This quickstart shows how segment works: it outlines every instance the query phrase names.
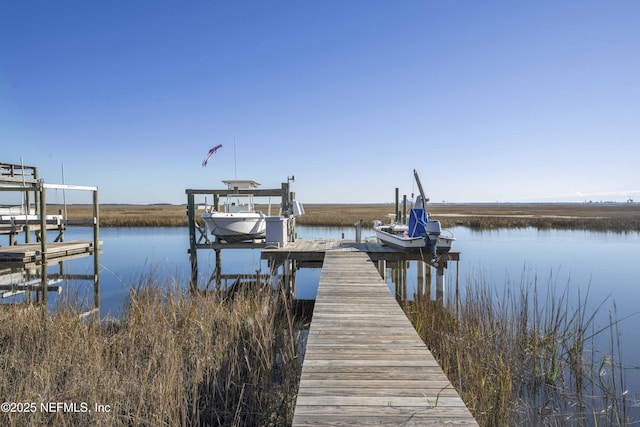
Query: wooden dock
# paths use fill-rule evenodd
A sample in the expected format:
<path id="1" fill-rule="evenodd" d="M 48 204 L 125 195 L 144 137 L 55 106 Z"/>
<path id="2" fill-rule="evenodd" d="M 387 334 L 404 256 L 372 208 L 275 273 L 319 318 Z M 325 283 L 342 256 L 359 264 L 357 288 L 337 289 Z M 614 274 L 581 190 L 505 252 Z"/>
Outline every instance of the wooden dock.
<path id="1" fill-rule="evenodd" d="M 383 245 L 376 241 L 365 241 L 357 242 L 352 240 L 328 239 L 299 239 L 294 242 L 290 242 L 286 246 L 278 248 L 266 248 L 261 251 L 261 259 L 268 259 L 278 262 L 289 260 L 315 262 L 323 262 L 326 252 L 333 251 L 358 251 L 368 254 L 371 260 L 376 261 L 382 260 L 391 261 L 414 260 L 431 261 L 431 253 L 409 252 L 399 251 L 391 247 Z M 457 251 L 453 250 L 448 253 L 439 256 L 441 261 L 459 261 L 461 254 Z"/>
<path id="2" fill-rule="evenodd" d="M 14 262 L 23 263 L 42 260 L 42 246 L 40 242 L 6 246 L 0 246 L 0 262 Z M 89 254 L 94 252 L 94 246 L 93 242 L 87 241 L 70 241 L 68 242 L 47 242 L 46 248 L 47 252 L 47 258 L 49 261 L 60 258 L 65 258 L 73 255 L 84 254 Z"/>
<path id="3" fill-rule="evenodd" d="M 326 252 L 305 354 L 293 422 L 293 426 L 352 425 L 434 425 L 455 424 L 478 425 L 468 409 L 420 338 L 389 290 L 369 256 L 355 248 Z"/>

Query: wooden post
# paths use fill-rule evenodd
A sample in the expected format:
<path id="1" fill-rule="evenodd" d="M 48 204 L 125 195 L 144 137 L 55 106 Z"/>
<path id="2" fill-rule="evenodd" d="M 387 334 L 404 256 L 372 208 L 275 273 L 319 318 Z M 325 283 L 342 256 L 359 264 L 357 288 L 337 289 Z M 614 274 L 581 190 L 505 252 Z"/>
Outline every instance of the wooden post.
<path id="1" fill-rule="evenodd" d="M 395 213 L 394 211 L 396 221 L 401 221 L 400 213 L 399 208 L 399 188 L 396 187 L 395 190 Z"/>
<path id="2" fill-rule="evenodd" d="M 378 270 L 382 278 L 382 279 L 386 281 L 387 277 L 386 276 L 386 261 L 385 259 L 382 259 L 378 260 Z"/>
<path id="3" fill-rule="evenodd" d="M 281 192 L 282 190 L 281 199 L 281 205 L 282 213 L 289 211 L 291 206 L 289 198 L 290 198 L 290 196 L 289 187 L 290 187 L 288 182 L 284 183 L 281 183 Z"/>
<path id="4" fill-rule="evenodd" d="M 23 229 L 25 232 L 25 243 L 30 243 L 30 230 L 29 221 L 28 217 L 30 209 L 30 199 L 29 195 L 30 193 L 29 191 L 25 191 L 25 199 L 26 209 L 25 224 Z M 38 193 L 34 191 L 34 198 L 36 194 Z M 35 200 L 38 201 L 37 197 L 36 196 Z M 39 210 L 39 207 L 35 208 Z"/>
<path id="5" fill-rule="evenodd" d="M 65 229 L 66 215 L 63 215 L 63 211 L 59 209 L 58 211 L 58 215 L 62 217 L 62 220 L 59 221 L 58 226 L 58 235 L 55 240 L 55 242 L 64 242 L 64 233 Z"/>
<path id="6" fill-rule="evenodd" d="M 431 270 L 432 268 L 430 264 L 426 263 L 424 263 L 425 269 L 425 295 L 428 296 L 429 300 L 432 300 L 432 274 Z"/>
<path id="7" fill-rule="evenodd" d="M 221 250 L 219 249 L 215 249 L 215 258 L 214 277 L 216 291 L 221 289 L 221 275 L 222 263 Z M 194 289 L 197 289 L 197 285 L 196 283 L 196 288 Z"/>
<path id="8" fill-rule="evenodd" d="M 405 260 L 403 260 L 402 262 L 401 260 L 402 268 L 402 289 L 403 299 L 402 297 L 403 302 L 407 300 L 408 299 L 407 294 L 408 294 L 407 289 L 407 281 L 409 261 Z"/>
<path id="9" fill-rule="evenodd" d="M 459 313 L 460 303 L 459 282 L 459 260 L 457 260 L 456 263 L 456 288 L 455 292 L 456 312 L 456 316 L 458 319 Z"/>
<path id="10" fill-rule="evenodd" d="M 94 260 L 94 303 L 98 319 L 100 318 L 100 261 L 99 232 L 100 217 L 99 216 L 99 206 L 98 191 L 97 188 L 93 192 L 93 234 L 94 254 L 93 252 Z"/>
<path id="11" fill-rule="evenodd" d="M 403 211 L 402 222 L 403 224 L 407 224 L 407 196 L 405 195 L 403 195 Z"/>
<path id="12" fill-rule="evenodd" d="M 437 268 L 436 279 L 436 301 L 444 305 L 444 294 L 445 290 L 444 277 L 444 267 L 441 263 Z"/>
<path id="13" fill-rule="evenodd" d="M 292 266 L 292 261 L 290 260 L 286 260 L 285 259 L 283 269 L 284 267 L 284 284 L 285 294 L 287 298 L 289 297 L 291 289 Z"/>
<path id="14" fill-rule="evenodd" d="M 48 256 L 47 258 L 46 229 L 46 192 L 43 181 L 39 181 L 37 185 L 40 193 L 40 236 L 41 258 L 41 284 L 42 300 L 46 305 L 47 301 L 48 285 L 47 268 Z"/>
<path id="15" fill-rule="evenodd" d="M 194 194 L 188 191 L 187 196 L 188 202 L 187 207 L 189 238 L 190 246 L 189 251 L 189 255 L 191 267 L 191 272 L 190 287 L 193 292 L 198 289 L 198 274 L 197 257 L 196 234 L 195 209 Z"/>
<path id="16" fill-rule="evenodd" d="M 277 263 L 276 263 L 274 259 L 270 258 L 268 261 L 268 263 L 270 274 L 270 283 L 272 287 L 277 287 L 275 286 L 279 284 L 278 271 L 279 267 Z"/>
<path id="17" fill-rule="evenodd" d="M 424 275 L 424 262 L 419 260 L 415 262 L 417 262 L 417 294 L 419 298 L 424 296 L 424 286 L 425 282 Z"/>
<path id="18" fill-rule="evenodd" d="M 296 219 L 293 215 L 289 218 L 288 227 L 289 232 L 288 241 L 291 242 L 295 242 L 297 237 L 296 234 Z M 294 208 L 293 207 L 292 203 L 295 198 L 295 192 L 290 192 L 289 195 L 289 201 L 290 199 L 292 209 Z"/>
<path id="19" fill-rule="evenodd" d="M 39 210 L 42 213 L 40 200 L 39 196 L 44 194 L 44 189 L 37 184 L 34 190 L 34 204 L 36 216 Z M 30 229 L 28 216 L 25 219 L 25 243 L 30 243 Z M 26 206 L 26 212 L 27 216 L 30 212 L 30 208 L 29 191 L 27 191 Z M 37 181 L 38 179 L 38 174 L 37 169 L 35 166 L 33 169 L 33 179 Z M 22 170 L 22 171 L 24 175 L 24 170 Z"/>
<path id="20" fill-rule="evenodd" d="M 42 194 L 42 191 L 34 191 L 34 205 L 36 210 L 36 214 L 37 214 L 38 206 L 40 206 L 39 199 L 39 195 Z M 37 181 L 38 179 L 38 171 L 37 167 L 33 167 L 33 179 Z M 29 212 L 29 204 L 27 204 L 27 215 Z"/>
<path id="21" fill-rule="evenodd" d="M 294 260 L 292 260 L 292 266 L 291 283 L 290 296 L 296 297 L 296 279 L 298 267 L 298 262 Z"/>

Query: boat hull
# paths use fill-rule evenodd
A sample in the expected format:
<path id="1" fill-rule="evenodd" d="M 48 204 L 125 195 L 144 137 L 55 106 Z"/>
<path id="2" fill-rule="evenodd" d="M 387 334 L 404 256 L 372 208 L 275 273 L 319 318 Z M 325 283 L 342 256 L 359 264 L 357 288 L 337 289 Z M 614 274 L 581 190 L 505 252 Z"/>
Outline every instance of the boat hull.
<path id="1" fill-rule="evenodd" d="M 211 232 L 211 234 L 215 236 L 217 240 L 223 240 L 228 243 L 247 241 L 266 238 L 266 217 L 259 212 L 249 213 L 206 213 L 202 215 L 202 218 Z"/>
<path id="2" fill-rule="evenodd" d="M 394 234 L 375 229 L 376 236 L 382 244 L 393 247 L 400 250 L 406 251 L 417 252 L 422 251 L 431 252 L 431 246 L 428 240 L 423 237 L 406 237 L 402 235 Z"/>
<path id="3" fill-rule="evenodd" d="M 390 233 L 381 229 L 385 227 L 382 227 L 375 229 L 376 236 L 382 244 L 404 251 L 416 252 L 420 251 L 427 252 L 433 252 L 430 242 L 423 237 L 408 237 L 405 235 L 398 233 Z M 455 237 L 440 234 L 436 236 L 431 237 L 431 239 L 436 239 L 436 254 L 445 254 L 450 251 Z"/>
<path id="4" fill-rule="evenodd" d="M 439 254 L 444 254 L 448 253 L 451 249 L 454 240 L 455 241 L 455 237 L 445 236 L 440 235 L 438 238 L 436 246 L 436 253 Z"/>

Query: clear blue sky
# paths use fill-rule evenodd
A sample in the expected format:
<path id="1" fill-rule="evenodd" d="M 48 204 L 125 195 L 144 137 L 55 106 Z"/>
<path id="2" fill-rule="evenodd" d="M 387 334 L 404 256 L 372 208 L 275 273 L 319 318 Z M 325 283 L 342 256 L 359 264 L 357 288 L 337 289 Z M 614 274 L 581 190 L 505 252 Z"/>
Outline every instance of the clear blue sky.
<path id="1" fill-rule="evenodd" d="M 67 183 L 99 186 L 101 203 L 186 203 L 185 188 L 223 188 L 220 180 L 234 177 L 234 137 L 237 150 L 237 178 L 259 180 L 265 188 L 277 187 L 291 175 L 296 177 L 294 188 L 302 202 L 382 202 L 392 200 L 395 186 L 408 195 L 415 190 L 411 170 L 417 169 L 432 201 L 470 202 L 521 201 L 640 200 L 640 1 L 380 1 L 376 0 L 268 1 L 65 1 L 0 0 L 0 161 L 39 165 L 41 178 L 59 184 L 63 162 Z M 210 147 L 224 144 L 205 169 L 200 165 Z"/>

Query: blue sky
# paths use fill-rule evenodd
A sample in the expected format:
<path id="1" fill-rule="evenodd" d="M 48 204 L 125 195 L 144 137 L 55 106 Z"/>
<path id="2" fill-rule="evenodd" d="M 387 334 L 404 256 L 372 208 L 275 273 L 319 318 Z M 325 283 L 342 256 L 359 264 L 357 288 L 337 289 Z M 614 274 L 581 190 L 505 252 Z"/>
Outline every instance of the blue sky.
<path id="1" fill-rule="evenodd" d="M 186 203 L 185 188 L 223 188 L 220 180 L 234 178 L 234 138 L 236 145 L 237 177 L 258 180 L 266 188 L 278 187 L 290 175 L 297 177 L 293 188 L 303 203 L 392 201 L 395 186 L 408 195 L 415 190 L 411 170 L 417 169 L 431 201 L 469 202 L 619 200 L 640 199 L 640 3 L 636 1 L 353 1 L 64 1 L 0 0 L 0 161 L 37 165 L 45 181 L 60 183 L 63 162 L 67 183 L 99 186 L 102 203 Z M 224 144 L 205 169 L 200 165 L 210 147 Z"/>

